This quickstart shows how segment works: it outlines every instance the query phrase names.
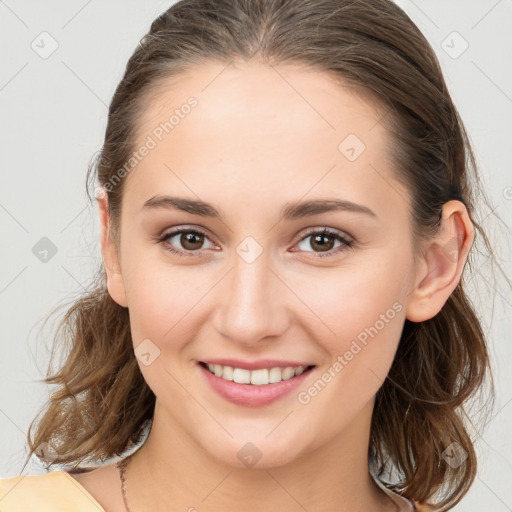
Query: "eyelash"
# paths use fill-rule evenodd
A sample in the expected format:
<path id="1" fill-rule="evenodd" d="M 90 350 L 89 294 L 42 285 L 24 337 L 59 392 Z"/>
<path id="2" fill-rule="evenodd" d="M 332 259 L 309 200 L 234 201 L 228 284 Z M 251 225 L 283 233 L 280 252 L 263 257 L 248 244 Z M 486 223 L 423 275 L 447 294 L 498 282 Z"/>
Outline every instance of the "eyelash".
<path id="1" fill-rule="evenodd" d="M 319 234 L 323 236 L 331 236 L 340 241 L 343 245 L 335 249 L 332 249 L 326 253 L 311 251 L 305 251 L 308 252 L 314 252 L 319 258 L 332 257 L 353 247 L 354 241 L 350 240 L 339 233 L 328 228 L 320 229 L 314 229 L 310 230 L 297 242 L 298 244 L 312 235 Z M 162 244 L 176 235 L 184 233 L 190 233 L 202 235 L 209 238 L 206 233 L 198 229 L 185 228 L 181 228 L 165 234 L 161 238 L 157 238 L 157 242 Z M 166 250 L 181 257 L 196 257 L 201 255 L 200 250 L 196 251 L 183 251 L 175 249 L 170 246 L 165 246 Z"/>

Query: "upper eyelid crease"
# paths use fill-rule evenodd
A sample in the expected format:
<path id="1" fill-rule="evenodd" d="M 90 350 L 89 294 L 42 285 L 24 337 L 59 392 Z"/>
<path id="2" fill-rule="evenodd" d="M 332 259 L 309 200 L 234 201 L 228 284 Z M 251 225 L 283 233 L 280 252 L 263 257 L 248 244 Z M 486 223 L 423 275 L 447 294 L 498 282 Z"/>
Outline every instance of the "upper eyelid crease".
<path id="1" fill-rule="evenodd" d="M 284 220 L 291 220 L 300 219 L 305 217 L 333 211 L 346 211 L 362 213 L 374 218 L 378 217 L 372 210 L 365 206 L 349 201 L 337 199 L 321 199 L 302 202 L 298 202 L 286 203 L 281 212 L 280 218 Z M 151 198 L 145 202 L 142 209 L 165 208 L 178 210 L 197 215 L 219 219 L 223 219 L 220 211 L 212 205 L 200 200 L 158 195 Z"/>
<path id="2" fill-rule="evenodd" d="M 335 228 L 323 227 L 319 226 L 317 227 L 313 227 L 307 228 L 305 232 L 301 232 L 300 238 L 297 239 L 298 242 L 303 240 L 308 237 L 318 233 L 325 234 L 329 236 L 339 237 L 342 239 L 353 242 L 353 237 L 349 234 L 341 230 Z M 168 239 L 178 234 L 186 232 L 191 232 L 202 235 L 211 240 L 212 242 L 210 235 L 205 231 L 199 228 L 188 226 L 187 225 L 166 231 L 156 238 L 157 240 Z"/>
<path id="3" fill-rule="evenodd" d="M 322 234 L 333 237 L 342 243 L 346 248 L 350 248 L 354 245 L 355 241 L 352 236 L 329 227 L 317 227 L 315 228 L 309 228 L 306 232 L 301 234 L 300 238 L 294 243 L 297 244 L 316 234 Z M 197 234 L 202 235 L 215 245 L 215 242 L 211 240 L 209 235 L 200 229 L 184 226 L 165 233 L 161 236 L 156 238 L 156 242 L 163 243 L 180 234 L 190 232 Z M 183 255 L 199 255 L 204 250 L 191 251 L 180 249 L 173 249 L 171 252 L 181 253 Z M 329 251 L 324 254 L 322 253 L 316 253 L 318 257 L 328 256 L 332 256 L 339 251 Z"/>

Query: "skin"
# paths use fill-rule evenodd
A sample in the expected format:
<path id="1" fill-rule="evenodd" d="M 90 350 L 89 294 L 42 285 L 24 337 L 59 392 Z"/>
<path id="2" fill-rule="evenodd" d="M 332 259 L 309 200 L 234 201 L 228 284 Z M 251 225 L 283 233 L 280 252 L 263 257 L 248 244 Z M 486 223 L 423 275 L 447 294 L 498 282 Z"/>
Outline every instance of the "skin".
<path id="1" fill-rule="evenodd" d="M 391 511 L 397 508 L 369 477 L 367 455 L 374 398 L 391 366 L 406 318 L 417 323 L 437 314 L 458 284 L 475 233 L 463 203 L 454 200 L 444 204 L 441 228 L 436 236 L 417 247 L 412 243 L 410 193 L 395 177 L 387 156 L 393 144 L 380 120 L 385 110 L 351 88 L 342 87 L 323 74 L 289 66 L 276 68 L 253 62 L 233 66 L 210 62 L 163 86 L 145 109 L 138 128 L 138 148 L 157 125 L 193 95 L 199 103 L 129 174 L 125 185 L 118 243 L 109 227 L 106 197 L 98 199 L 102 231 L 102 249 L 109 293 L 117 303 L 129 309 L 134 348 L 148 338 L 161 352 L 147 367 L 138 360 L 144 378 L 157 397 L 152 431 L 127 470 L 129 503 L 132 510 L 222 510 L 341 511 Z M 300 388 L 271 404 L 257 408 L 235 405 L 216 394 L 205 382 L 196 363 L 215 356 L 251 360 L 271 358 L 308 362 L 317 366 Z M 402 308 L 308 404 L 298 403 L 297 394 L 307 389 L 349 349 L 353 340 L 395 304 Z M 293 220 L 280 220 L 280 209 L 288 202 L 322 198 L 341 198 L 369 207 L 376 216 L 350 211 L 333 211 Z M 116 468 L 112 464 L 76 477 L 107 510 L 124 510 Z M 159 194 L 207 201 L 223 213 L 222 221 L 171 209 L 143 210 L 144 202 Z M 165 248 L 193 252 L 178 235 L 162 244 L 154 239 L 179 226 L 204 230 L 208 236 L 195 242 L 197 256 L 177 256 Z M 339 253 L 340 242 L 329 236 L 332 257 L 326 257 L 306 228 L 331 228 L 355 242 Z M 348 134 L 356 134 L 367 148 L 355 161 L 349 161 L 337 148 Z M 247 236 L 253 237 L 264 251 L 249 264 L 236 251 Z M 236 455 L 248 441 L 261 452 L 261 459 L 250 469 Z"/>

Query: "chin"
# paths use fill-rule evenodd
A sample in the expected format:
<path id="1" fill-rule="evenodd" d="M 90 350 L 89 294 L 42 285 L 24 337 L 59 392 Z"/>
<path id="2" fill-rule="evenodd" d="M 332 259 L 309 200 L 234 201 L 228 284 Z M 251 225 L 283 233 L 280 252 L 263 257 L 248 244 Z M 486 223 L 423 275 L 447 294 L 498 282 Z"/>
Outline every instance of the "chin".
<path id="1" fill-rule="evenodd" d="M 240 469 L 268 469 L 283 466 L 292 462 L 300 457 L 300 452 L 296 441 L 289 440 L 287 443 L 275 442 L 275 440 L 265 439 L 265 436 L 258 437 L 250 441 L 245 435 L 244 440 L 234 439 L 224 440 L 227 442 L 215 442 L 215 448 L 212 444 L 212 437 L 207 442 L 207 446 L 202 445 L 210 454 L 214 458 L 220 462 L 228 466 Z"/>

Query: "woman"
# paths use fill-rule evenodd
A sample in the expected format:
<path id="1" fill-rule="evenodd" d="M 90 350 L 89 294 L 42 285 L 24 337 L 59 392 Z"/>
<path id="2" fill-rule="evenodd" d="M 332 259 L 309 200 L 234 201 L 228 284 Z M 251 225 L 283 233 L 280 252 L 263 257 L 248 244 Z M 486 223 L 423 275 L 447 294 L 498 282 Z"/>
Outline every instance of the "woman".
<path id="1" fill-rule="evenodd" d="M 474 193 L 470 180 L 474 162 L 464 128 L 450 97 L 434 52 L 422 34 L 402 10 L 389 0 L 214 0 L 182 0 L 158 17 L 130 59 L 110 106 L 104 145 L 95 169 L 103 261 L 95 289 L 73 305 L 62 324 L 71 343 L 69 357 L 60 371 L 45 382 L 60 384 L 28 445 L 51 464 L 70 464 L 72 470 L 0 481 L 2 511 L 35 510 L 44 502 L 48 509 L 121 511 L 164 510 L 396 511 L 449 510 L 466 494 L 476 474 L 476 455 L 463 419 L 463 406 L 482 384 L 489 365 L 483 329 L 464 291 L 462 277 L 476 233 L 488 240 L 474 219 Z M 84 472 L 84 460 L 103 461 L 116 457 L 122 459 Z"/>

